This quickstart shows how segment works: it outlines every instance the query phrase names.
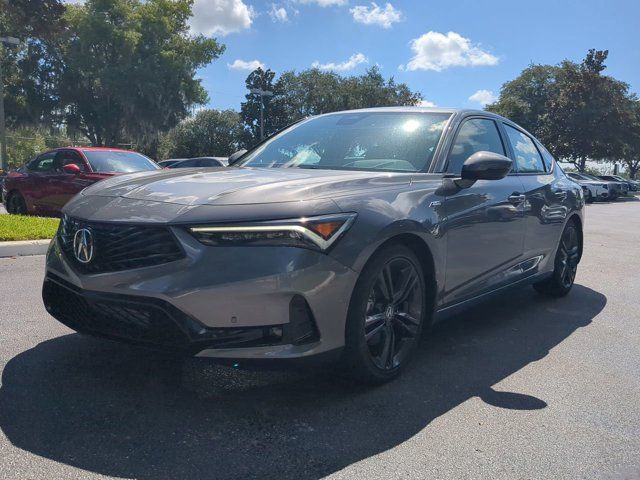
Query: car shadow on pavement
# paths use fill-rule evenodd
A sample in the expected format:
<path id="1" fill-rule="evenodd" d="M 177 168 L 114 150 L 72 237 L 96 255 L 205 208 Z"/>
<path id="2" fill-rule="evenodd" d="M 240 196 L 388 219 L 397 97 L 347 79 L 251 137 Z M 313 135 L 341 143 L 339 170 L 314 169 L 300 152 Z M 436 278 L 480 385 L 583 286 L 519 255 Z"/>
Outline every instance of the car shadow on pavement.
<path id="1" fill-rule="evenodd" d="M 437 326 L 424 340 L 410 368 L 397 380 L 378 388 L 364 388 L 325 372 L 249 372 L 220 367 L 198 359 L 179 360 L 156 353 L 73 334 L 46 341 L 10 360 L 4 370 L 0 392 L 0 428 L 15 446 L 55 461 L 104 475 L 145 479 L 174 478 L 241 478 L 316 479 L 401 444 L 426 427 L 430 422 L 474 396 L 496 407 L 525 410 L 546 408 L 545 400 L 520 393 L 495 391 L 491 386 L 541 358 L 581 327 L 587 326 L 606 304 L 604 295 L 578 284 L 566 299 L 547 300 L 528 289 L 483 305 Z"/>

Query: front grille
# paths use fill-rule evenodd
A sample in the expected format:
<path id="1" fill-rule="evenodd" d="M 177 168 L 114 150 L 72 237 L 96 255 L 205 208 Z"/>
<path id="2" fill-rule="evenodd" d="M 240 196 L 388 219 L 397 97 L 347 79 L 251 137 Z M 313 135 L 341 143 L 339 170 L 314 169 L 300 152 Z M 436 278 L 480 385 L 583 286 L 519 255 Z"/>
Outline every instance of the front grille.
<path id="1" fill-rule="evenodd" d="M 166 227 L 91 222 L 77 219 L 65 215 L 62 220 L 58 235 L 63 253 L 75 268 L 82 273 L 104 273 L 157 265 L 177 260 L 183 257 L 184 253 L 171 231 Z M 89 230 L 93 236 L 94 254 L 90 262 L 86 263 L 79 262 L 74 253 L 74 237 L 77 231 L 83 228 Z"/>
<path id="2" fill-rule="evenodd" d="M 192 354 L 207 348 L 241 348 L 281 344 L 283 340 L 283 326 L 242 327 L 236 328 L 209 328 L 166 301 L 154 298 L 83 290 L 53 274 L 49 273 L 45 279 L 42 295 L 46 310 L 60 322 L 77 331 L 119 340 L 182 351 Z"/>

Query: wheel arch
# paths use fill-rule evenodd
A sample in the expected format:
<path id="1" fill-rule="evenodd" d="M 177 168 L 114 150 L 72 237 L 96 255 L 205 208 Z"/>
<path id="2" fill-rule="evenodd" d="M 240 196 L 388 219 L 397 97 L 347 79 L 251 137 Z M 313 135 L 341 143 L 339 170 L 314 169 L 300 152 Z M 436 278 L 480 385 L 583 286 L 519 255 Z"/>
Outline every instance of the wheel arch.
<path id="1" fill-rule="evenodd" d="M 579 259 L 583 258 L 582 257 L 583 251 L 583 225 L 582 218 L 577 213 L 573 213 L 569 218 L 566 224 L 573 223 L 576 227 L 579 233 Z"/>
<path id="2" fill-rule="evenodd" d="M 378 245 L 368 258 L 364 265 L 363 269 L 371 262 L 378 252 L 394 244 L 400 244 L 406 246 L 415 254 L 419 261 L 425 278 L 426 289 L 426 302 L 429 314 L 427 318 L 427 324 L 432 321 L 438 287 L 434 258 L 433 253 L 427 242 L 415 233 L 404 232 L 398 233 L 386 239 Z M 353 297 L 355 291 L 350 295 Z"/>

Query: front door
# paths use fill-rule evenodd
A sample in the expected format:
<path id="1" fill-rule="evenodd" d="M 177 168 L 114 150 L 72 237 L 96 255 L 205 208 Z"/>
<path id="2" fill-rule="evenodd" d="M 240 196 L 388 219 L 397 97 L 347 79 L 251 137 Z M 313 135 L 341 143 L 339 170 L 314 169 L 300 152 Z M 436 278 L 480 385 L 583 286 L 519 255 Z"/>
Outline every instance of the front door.
<path id="1" fill-rule="evenodd" d="M 481 294 L 513 281 L 518 272 L 517 264 L 522 261 L 525 232 L 523 209 L 525 198 L 521 181 L 517 175 L 508 175 L 500 180 L 481 180 L 446 197 L 443 204 L 446 219 L 443 224 L 447 247 L 444 303 L 450 305 Z M 446 173 L 460 176 L 463 162 L 472 154 L 479 151 L 488 151 L 507 156 L 505 144 L 495 121 L 488 118 L 474 117 L 465 120 L 459 128 L 448 156 Z"/>
<path id="2" fill-rule="evenodd" d="M 79 153 L 73 150 L 60 150 L 56 155 L 54 163 L 54 173 L 48 177 L 48 197 L 47 201 L 51 212 L 59 213 L 66 203 L 75 195 L 95 181 L 87 177 L 88 167 L 86 163 Z M 69 164 L 74 164 L 78 166 L 80 170 L 79 174 L 68 173 L 64 171 L 63 167 Z"/>

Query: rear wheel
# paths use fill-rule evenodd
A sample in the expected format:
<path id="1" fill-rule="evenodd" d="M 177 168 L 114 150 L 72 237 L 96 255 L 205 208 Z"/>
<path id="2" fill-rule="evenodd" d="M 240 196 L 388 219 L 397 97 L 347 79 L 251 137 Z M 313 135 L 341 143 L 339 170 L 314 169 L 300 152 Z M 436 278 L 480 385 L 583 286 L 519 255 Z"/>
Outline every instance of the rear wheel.
<path id="1" fill-rule="evenodd" d="M 19 192 L 13 192 L 8 196 L 6 208 L 8 213 L 12 214 L 23 215 L 27 214 L 27 209 L 25 200 Z"/>
<path id="2" fill-rule="evenodd" d="M 572 221 L 567 224 L 560 240 L 556 255 L 554 271 L 551 277 L 533 285 L 537 291 L 548 296 L 559 297 L 567 295 L 572 288 L 575 278 L 580 257 L 580 233 L 575 223 Z"/>
<path id="3" fill-rule="evenodd" d="M 387 246 L 375 255 L 362 272 L 356 285 L 350 305 L 346 328 L 346 347 L 343 361 L 349 374 L 358 381 L 369 384 L 380 384 L 396 377 L 408 362 L 419 340 L 426 313 L 426 292 L 424 276 L 418 259 L 409 248 L 399 244 Z"/>

